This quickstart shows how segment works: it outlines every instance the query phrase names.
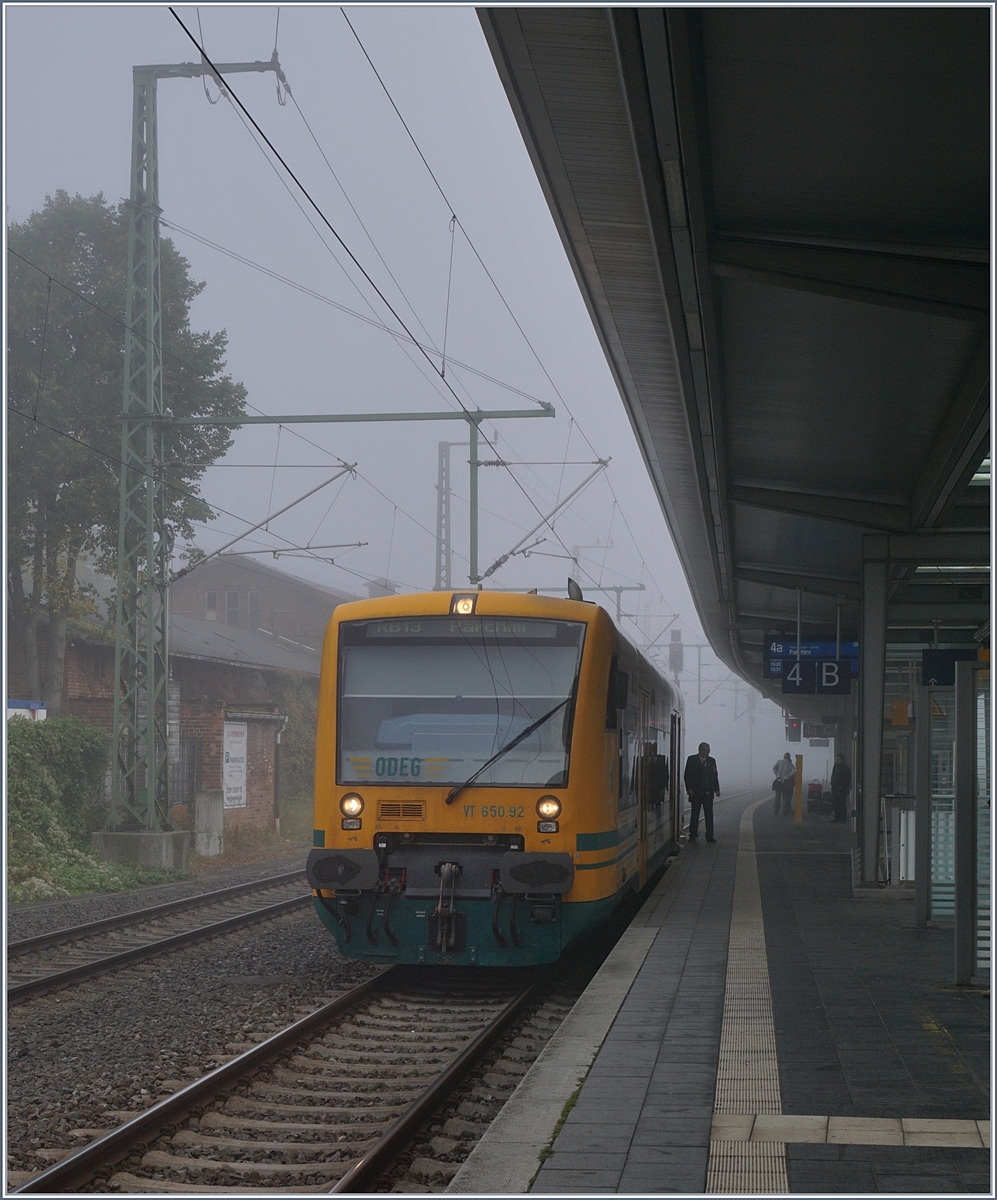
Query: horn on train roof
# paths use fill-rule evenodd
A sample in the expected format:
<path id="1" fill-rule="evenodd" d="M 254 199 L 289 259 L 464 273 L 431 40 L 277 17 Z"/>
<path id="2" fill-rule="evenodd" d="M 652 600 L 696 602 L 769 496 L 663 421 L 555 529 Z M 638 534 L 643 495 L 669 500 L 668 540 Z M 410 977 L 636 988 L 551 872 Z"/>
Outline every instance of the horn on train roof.
<path id="1" fill-rule="evenodd" d="M 567 585 L 568 597 L 575 601 L 581 601 L 584 599 L 582 590 L 578 583 L 573 579 L 570 576 L 567 581 Z"/>

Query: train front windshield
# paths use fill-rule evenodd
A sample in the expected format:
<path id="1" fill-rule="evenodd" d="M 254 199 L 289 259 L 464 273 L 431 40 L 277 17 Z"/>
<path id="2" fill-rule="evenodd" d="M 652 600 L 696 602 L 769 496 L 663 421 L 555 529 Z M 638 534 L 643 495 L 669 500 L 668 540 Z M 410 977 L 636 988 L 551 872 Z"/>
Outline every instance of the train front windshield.
<path id="1" fill-rule="evenodd" d="M 460 784 L 547 714 L 553 714 L 503 754 L 476 779 L 475 786 L 563 787 L 567 785 L 574 703 L 585 630 L 584 623 L 535 619 L 432 617 L 344 622 L 339 629 L 338 774 L 342 784 L 372 782 L 395 785 Z"/>

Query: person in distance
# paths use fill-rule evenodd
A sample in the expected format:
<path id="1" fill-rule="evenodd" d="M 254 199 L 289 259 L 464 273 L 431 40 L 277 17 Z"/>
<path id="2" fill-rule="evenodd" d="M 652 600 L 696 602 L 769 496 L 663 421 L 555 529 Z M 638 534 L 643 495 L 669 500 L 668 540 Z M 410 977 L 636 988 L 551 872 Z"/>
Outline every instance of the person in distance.
<path id="1" fill-rule="evenodd" d="M 774 812 L 777 816 L 783 807 L 787 815 L 792 812 L 792 803 L 795 790 L 795 766 L 790 755 L 788 751 L 773 767 L 774 779 L 773 787 L 775 794 Z"/>
<path id="2" fill-rule="evenodd" d="M 831 789 L 834 812 L 833 823 L 845 823 L 847 819 L 846 814 L 846 803 L 848 794 L 851 788 L 852 777 L 851 770 L 847 764 L 843 754 L 838 752 L 831 776 Z"/>
<path id="3" fill-rule="evenodd" d="M 715 760 L 710 755 L 710 745 L 704 742 L 699 745 L 698 754 L 690 756 L 686 762 L 684 774 L 684 784 L 691 803 L 691 813 L 689 831 L 689 842 L 695 841 L 698 837 L 699 818 L 701 808 L 704 816 L 707 842 L 715 843 L 714 829 L 713 799 L 720 794 L 717 765 Z"/>

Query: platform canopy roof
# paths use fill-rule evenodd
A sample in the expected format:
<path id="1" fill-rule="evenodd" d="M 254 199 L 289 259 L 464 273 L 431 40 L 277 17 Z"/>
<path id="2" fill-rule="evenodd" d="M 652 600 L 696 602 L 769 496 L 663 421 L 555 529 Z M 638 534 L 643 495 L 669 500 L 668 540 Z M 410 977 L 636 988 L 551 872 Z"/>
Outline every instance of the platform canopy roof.
<path id="1" fill-rule="evenodd" d="M 857 637 L 864 558 L 873 544 L 890 559 L 890 640 L 919 640 L 938 621 L 944 640 L 968 640 L 989 614 L 990 12 L 983 7 L 612 8 L 479 9 L 483 28 L 659 497 L 709 640 L 723 662 L 760 687 L 764 634 L 796 629 L 797 588 L 801 588 L 804 635 L 833 630 L 840 602 L 845 635 Z"/>

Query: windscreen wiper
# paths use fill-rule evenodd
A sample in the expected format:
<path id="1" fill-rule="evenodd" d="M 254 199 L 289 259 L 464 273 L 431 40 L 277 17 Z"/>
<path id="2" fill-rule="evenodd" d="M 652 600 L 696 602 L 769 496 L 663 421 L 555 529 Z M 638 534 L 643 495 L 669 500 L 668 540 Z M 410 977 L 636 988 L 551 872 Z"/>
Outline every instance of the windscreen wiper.
<path id="1" fill-rule="evenodd" d="M 571 694 L 563 701 L 539 718 L 509 742 L 504 745 L 473 774 L 464 782 L 450 791 L 445 801 L 448 806 L 485 771 L 507 752 L 522 742 L 544 724 L 549 719 L 571 702 L 574 694 L 574 688 Z"/>

